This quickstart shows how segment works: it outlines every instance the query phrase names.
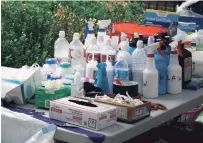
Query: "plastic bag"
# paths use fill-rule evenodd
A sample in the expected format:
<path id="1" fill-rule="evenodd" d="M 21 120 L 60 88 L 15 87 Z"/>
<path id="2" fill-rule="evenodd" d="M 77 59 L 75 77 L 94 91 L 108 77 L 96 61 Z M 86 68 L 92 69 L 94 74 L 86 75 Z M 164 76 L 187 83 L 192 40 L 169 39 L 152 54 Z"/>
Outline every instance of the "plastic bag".
<path id="1" fill-rule="evenodd" d="M 37 132 L 41 130 L 41 128 L 45 126 L 47 124 L 28 115 L 21 113 L 14 112 L 5 108 L 1 107 L 1 130 L 2 128 L 1 136 L 2 134 L 1 141 L 3 143 L 23 143 L 27 140 Z"/>
<path id="2" fill-rule="evenodd" d="M 48 124 L 50 125 L 47 125 L 41 129 L 41 130 L 36 133 L 30 138 L 24 143 L 54 143 L 54 138 L 53 138 L 57 127 L 55 126 L 57 125 L 52 124 Z"/>

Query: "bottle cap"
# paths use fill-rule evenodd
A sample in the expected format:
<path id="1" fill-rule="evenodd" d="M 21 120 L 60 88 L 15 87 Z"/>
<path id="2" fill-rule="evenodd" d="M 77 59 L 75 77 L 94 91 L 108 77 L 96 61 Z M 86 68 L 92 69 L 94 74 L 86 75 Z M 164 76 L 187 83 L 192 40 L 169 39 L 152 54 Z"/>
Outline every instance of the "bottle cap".
<path id="1" fill-rule="evenodd" d="M 70 63 L 66 62 L 64 62 L 60 64 L 60 67 L 63 68 L 69 68 L 71 66 Z"/>
<path id="2" fill-rule="evenodd" d="M 65 36 L 65 31 L 60 31 L 59 33 L 59 37 L 62 38 L 66 37 Z"/>
<path id="3" fill-rule="evenodd" d="M 74 39 L 79 39 L 80 37 L 79 33 L 74 33 L 73 38 Z"/>
<path id="4" fill-rule="evenodd" d="M 96 45 L 97 42 L 96 37 L 92 37 L 91 42 L 91 44 Z"/>
<path id="5" fill-rule="evenodd" d="M 143 41 L 142 40 L 138 40 L 137 43 L 137 48 L 143 48 Z"/>
<path id="6" fill-rule="evenodd" d="M 54 58 L 49 58 L 51 59 L 46 60 L 46 64 L 56 64 L 57 62 L 58 61 Z"/>

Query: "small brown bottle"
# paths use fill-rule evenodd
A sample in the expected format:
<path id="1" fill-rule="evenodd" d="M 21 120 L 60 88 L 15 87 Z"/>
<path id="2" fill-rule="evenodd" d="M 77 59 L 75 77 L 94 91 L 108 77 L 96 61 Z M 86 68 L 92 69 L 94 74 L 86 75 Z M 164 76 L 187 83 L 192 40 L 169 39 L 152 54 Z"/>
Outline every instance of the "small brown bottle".
<path id="1" fill-rule="evenodd" d="M 180 50 L 182 53 L 182 55 L 179 55 L 179 64 L 182 68 L 182 85 L 183 89 L 186 88 L 187 84 L 191 82 L 192 76 L 192 56 L 191 52 L 184 48 L 184 43 L 179 44 L 181 45 L 177 45 L 180 46 Z"/>

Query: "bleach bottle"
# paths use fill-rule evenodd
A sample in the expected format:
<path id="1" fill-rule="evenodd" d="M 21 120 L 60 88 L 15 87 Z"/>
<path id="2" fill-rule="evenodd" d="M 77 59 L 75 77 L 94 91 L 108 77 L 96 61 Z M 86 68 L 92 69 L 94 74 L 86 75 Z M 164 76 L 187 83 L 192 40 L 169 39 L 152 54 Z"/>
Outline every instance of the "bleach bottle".
<path id="1" fill-rule="evenodd" d="M 86 77 L 90 77 L 88 78 L 93 79 L 95 80 L 96 79 L 97 69 L 98 71 L 97 66 L 97 61 L 94 60 L 94 53 L 92 53 L 92 60 L 88 61 L 87 65 L 86 66 Z"/>
<path id="2" fill-rule="evenodd" d="M 64 31 L 60 31 L 59 33 L 59 37 L 56 41 L 54 45 L 55 49 L 54 47 L 54 57 L 58 59 L 58 61 L 63 62 L 68 62 L 69 60 L 69 50 L 70 46 L 68 41 L 67 41 L 65 37 L 65 33 Z"/>
<path id="3" fill-rule="evenodd" d="M 140 36 L 136 33 L 133 34 L 134 39 L 133 40 L 129 42 L 129 47 L 128 51 L 130 54 L 131 56 L 133 52 L 136 48 L 136 45 L 139 37 Z"/>
<path id="4" fill-rule="evenodd" d="M 112 95 L 113 91 L 113 84 L 114 80 L 113 73 L 113 68 L 112 63 L 108 60 L 108 56 L 110 59 L 111 57 L 107 55 L 106 59 L 106 63 L 107 67 L 106 68 L 107 76 L 109 87 L 110 92 Z"/>
<path id="5" fill-rule="evenodd" d="M 177 42 L 173 42 L 169 45 L 171 45 L 172 49 L 170 53 L 171 53 L 170 56 L 170 61 L 169 65 L 167 69 L 168 74 L 167 87 L 167 92 L 171 94 L 177 94 L 182 92 L 182 69 L 180 65 L 179 66 L 178 54 L 176 48 L 177 44 L 178 46 Z"/>
<path id="6" fill-rule="evenodd" d="M 145 70 L 143 72 L 143 96 L 147 98 L 157 98 L 158 96 L 158 71 L 155 66 L 154 54 L 154 50 L 158 49 L 160 46 L 160 44 L 159 43 L 155 43 L 151 45 L 148 48 L 148 52 L 146 66 Z"/>
<path id="7" fill-rule="evenodd" d="M 145 51 L 143 47 L 143 41 L 139 40 L 138 39 L 137 46 L 137 47 L 132 54 L 132 73 L 133 81 L 137 81 L 139 83 L 138 90 L 141 94 L 142 92 L 143 86 L 142 88 L 143 82 L 143 70 L 145 69 L 146 63 L 146 55 Z"/>

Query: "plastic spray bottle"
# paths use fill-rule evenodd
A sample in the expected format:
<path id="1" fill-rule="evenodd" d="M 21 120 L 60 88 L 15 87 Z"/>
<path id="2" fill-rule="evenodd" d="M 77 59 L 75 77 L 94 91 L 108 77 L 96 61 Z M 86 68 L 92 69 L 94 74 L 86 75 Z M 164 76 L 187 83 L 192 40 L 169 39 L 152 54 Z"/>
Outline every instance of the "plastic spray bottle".
<path id="1" fill-rule="evenodd" d="M 142 92 L 143 86 L 142 88 L 143 82 L 143 70 L 145 69 L 146 63 L 146 55 L 145 51 L 143 47 L 143 41 L 139 40 L 138 39 L 137 46 L 137 47 L 132 54 L 132 73 L 133 81 L 137 81 L 139 83 L 138 90 L 141 94 Z"/>
<path id="2" fill-rule="evenodd" d="M 155 43 L 151 45 L 148 48 L 148 52 L 146 66 L 145 70 L 143 72 L 143 96 L 147 98 L 157 98 L 158 96 L 158 71 L 155 66 L 154 51 L 155 50 L 159 48 L 160 48 L 160 43 Z"/>
<path id="3" fill-rule="evenodd" d="M 85 50 L 91 43 L 91 41 L 93 37 L 95 37 L 94 31 L 93 26 L 94 28 L 94 22 L 92 21 L 88 21 L 87 24 L 86 28 L 87 32 L 87 35 L 85 41 Z"/>
<path id="4" fill-rule="evenodd" d="M 59 33 L 59 37 L 56 41 L 54 47 L 55 47 L 54 52 L 54 57 L 58 59 L 59 60 L 61 61 L 59 62 L 68 62 L 69 60 L 69 50 L 70 46 L 68 42 L 65 37 L 65 33 L 64 31 L 60 31 Z"/>
<path id="5" fill-rule="evenodd" d="M 109 26 L 111 22 L 110 18 L 109 20 L 98 20 L 98 23 L 97 24 L 99 25 L 98 36 L 102 35 L 104 38 L 105 39 L 107 35 L 106 36 L 106 31 L 105 31 L 108 26 Z"/>
<path id="6" fill-rule="evenodd" d="M 177 44 L 178 46 L 177 42 L 174 42 L 170 44 L 172 49 L 170 53 L 171 53 L 170 56 L 170 62 L 167 69 L 168 76 L 167 85 L 167 92 L 171 94 L 177 94 L 182 92 L 182 69 L 180 65 L 179 66 L 178 54 L 176 48 Z"/>

